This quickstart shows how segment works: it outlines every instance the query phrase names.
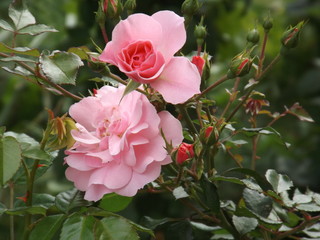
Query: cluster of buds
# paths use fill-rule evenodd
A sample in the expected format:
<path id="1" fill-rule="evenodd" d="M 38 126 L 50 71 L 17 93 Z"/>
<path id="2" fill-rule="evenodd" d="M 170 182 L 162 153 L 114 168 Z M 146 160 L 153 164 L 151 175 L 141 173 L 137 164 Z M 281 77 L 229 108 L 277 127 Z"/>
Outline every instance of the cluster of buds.
<path id="1" fill-rule="evenodd" d="M 250 95 L 248 99 L 246 100 L 245 109 L 245 110 L 247 114 L 249 113 L 253 116 L 255 116 L 259 114 L 263 106 L 269 106 L 269 102 L 263 98 L 265 98 L 265 95 L 262 93 L 255 91 L 253 91 Z"/>
<path id="2" fill-rule="evenodd" d="M 176 148 L 173 154 L 174 158 L 175 159 L 177 164 L 181 165 L 185 163 L 187 161 L 193 158 L 194 156 L 194 146 L 193 144 L 183 143 L 185 142 L 181 143 L 177 149 Z"/>
<path id="3" fill-rule="evenodd" d="M 52 111 L 51 110 L 47 110 L 49 115 L 48 124 L 46 129 L 44 133 L 44 138 L 46 142 L 46 146 L 50 149 L 55 150 L 61 149 L 66 147 L 68 149 L 72 147 L 75 141 L 71 135 L 71 130 L 76 129 L 75 122 L 70 118 L 66 116 L 66 114 L 61 117 L 54 117 L 54 115 Z"/>

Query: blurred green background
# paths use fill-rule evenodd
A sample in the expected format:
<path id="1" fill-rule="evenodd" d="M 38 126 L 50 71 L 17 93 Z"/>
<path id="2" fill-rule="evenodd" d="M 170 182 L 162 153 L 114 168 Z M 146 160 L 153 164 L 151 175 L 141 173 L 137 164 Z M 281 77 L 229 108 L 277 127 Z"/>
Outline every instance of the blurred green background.
<path id="1" fill-rule="evenodd" d="M 302 122 L 292 116 L 285 117 L 273 126 L 282 134 L 285 141 L 292 145 L 288 150 L 265 137 L 261 139 L 257 154 L 262 158 L 257 161 L 257 168 L 263 175 L 266 169 L 273 168 L 291 177 L 296 185 L 302 188 L 309 186 L 312 190 L 320 192 L 320 76 L 320 2 L 316 0 L 200 0 L 202 6 L 188 28 L 188 39 L 183 51 L 186 55 L 196 50 L 196 42 L 193 33 L 194 26 L 200 21 L 201 15 L 205 15 L 204 23 L 207 27 L 206 49 L 212 57 L 212 75 L 210 81 L 216 80 L 227 71 L 229 60 L 245 48 L 247 31 L 257 26 L 262 38 L 261 22 L 269 11 L 275 22 L 267 45 L 266 64 L 279 52 L 281 46 L 280 41 L 282 34 L 288 25 L 294 25 L 303 20 L 309 20 L 304 29 L 299 46 L 286 54 L 281 60 L 268 74 L 257 90 L 263 92 L 270 103 L 269 111 L 282 113 L 285 105 L 289 107 L 299 101 L 314 119 L 314 123 Z M 103 49 L 104 43 L 98 26 L 95 21 L 95 12 L 98 6 L 97 0 L 28 0 L 27 4 L 39 23 L 50 25 L 57 29 L 59 33 L 48 33 L 35 37 L 18 37 L 16 45 L 49 50 L 67 50 L 69 47 L 87 45 L 91 50 L 95 50 L 92 40 Z M 53 109 L 57 116 L 66 113 L 73 100 L 54 95 L 0 69 L 0 126 L 6 126 L 7 130 L 25 133 L 40 141 L 47 119 L 45 108 Z M 159 218 L 166 216 L 172 217 L 181 216 L 182 209 L 168 196 L 151 195 L 145 194 L 135 199 L 123 214 L 134 220 L 139 221 L 143 215 Z M 73 186 L 64 179 L 63 151 L 50 170 L 37 183 L 37 191 L 55 194 Z M 137 0 L 137 12 L 152 14 L 157 11 L 167 9 L 172 10 L 182 16 L 180 9 L 183 0 Z M 88 89 L 95 88 L 95 83 L 87 80 L 96 76 L 89 68 L 83 67 L 80 71 L 76 86 L 66 86 L 70 91 L 88 96 Z M 224 88 L 232 88 L 231 83 L 226 83 L 214 91 L 210 96 L 217 101 L 218 113 L 229 100 Z M 218 172 L 236 165 L 226 154 L 220 153 L 217 166 Z M 7 12 L 11 0 L 0 0 L 0 13 L 1 19 L 9 20 Z M 244 158 L 244 165 L 250 167 L 251 150 L 249 145 L 240 151 Z M 171 228 L 164 234 L 172 237 L 167 239 L 186 239 L 181 231 L 177 232 Z M 237 126 L 249 127 L 248 116 L 240 113 L 237 117 Z M 10 45 L 12 36 L 7 32 L 0 30 L 0 41 Z M 223 196 L 233 197 L 234 189 L 232 184 L 229 188 L 224 188 Z M 0 231 L 6 240 L 6 218 L 2 217 Z M 109 20 L 106 25 L 109 37 L 116 21 Z M 23 196 L 23 187 L 16 187 L 16 196 Z M 0 197 L 2 201 L 6 201 L 7 190 L 3 190 Z M 259 122 L 264 123 L 270 118 L 262 116 Z M 125 11 L 121 16 L 126 17 Z M 242 87 L 247 83 L 241 82 Z"/>

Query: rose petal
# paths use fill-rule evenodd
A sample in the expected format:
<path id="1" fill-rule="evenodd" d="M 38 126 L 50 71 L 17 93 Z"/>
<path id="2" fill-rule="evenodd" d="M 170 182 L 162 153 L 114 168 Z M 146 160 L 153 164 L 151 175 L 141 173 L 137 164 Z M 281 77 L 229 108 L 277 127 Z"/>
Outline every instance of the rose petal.
<path id="1" fill-rule="evenodd" d="M 149 40 L 155 47 L 161 42 L 162 38 L 162 28 L 158 21 L 157 21 L 150 16 L 143 14 L 132 14 L 126 19 L 119 22 L 114 29 L 112 33 L 112 41 L 108 43 L 100 56 L 100 60 L 116 65 L 117 65 L 119 59 L 117 57 L 121 50 L 126 46 L 132 42 L 139 40 Z"/>
<path id="2" fill-rule="evenodd" d="M 78 129 L 71 130 L 71 134 L 74 139 L 75 140 L 81 143 L 88 144 L 96 144 L 100 142 L 100 139 L 97 138 L 87 131 L 84 127 L 77 123 L 76 122 L 76 126 Z"/>
<path id="3" fill-rule="evenodd" d="M 177 104 L 182 103 L 186 101 L 194 95 L 200 93 L 200 88 L 201 78 L 199 73 L 195 65 L 190 62 L 187 58 L 183 57 L 174 57 L 168 64 L 164 69 L 161 75 L 157 80 L 150 83 L 151 87 L 155 89 L 160 92 L 165 100 L 173 104 Z"/>
<path id="4" fill-rule="evenodd" d="M 92 173 L 92 171 L 80 171 L 70 167 L 68 167 L 65 172 L 66 178 L 70 181 L 74 182 L 75 187 L 81 191 L 86 191 L 88 187 L 90 178 Z"/>
<path id="5" fill-rule="evenodd" d="M 98 98 L 92 97 L 87 97 L 76 103 L 74 104 L 70 107 L 69 112 L 70 116 L 78 123 L 80 124 L 89 131 L 93 131 L 95 128 L 97 114 L 101 113 L 102 107 Z M 84 113 L 91 113 L 89 114 L 82 114 Z"/>
<path id="6" fill-rule="evenodd" d="M 90 201 L 97 201 L 101 199 L 104 195 L 113 192 L 107 188 L 103 185 L 99 184 L 95 184 L 90 186 L 89 187 L 85 194 L 84 199 Z"/>
<path id="7" fill-rule="evenodd" d="M 161 164 L 154 162 L 142 173 L 133 172 L 132 178 L 128 184 L 122 188 L 115 191 L 118 194 L 125 196 L 134 196 L 137 192 L 139 189 L 143 188 L 146 184 L 151 182 L 158 178 L 160 174 L 161 170 Z"/>
<path id="8" fill-rule="evenodd" d="M 83 171 L 88 171 L 93 169 L 93 168 L 87 165 L 86 162 L 85 158 L 85 154 L 76 154 L 74 153 L 66 157 L 65 158 L 65 162 L 71 167 L 78 170 Z"/>
<path id="9" fill-rule="evenodd" d="M 104 184 L 107 188 L 111 189 L 115 189 L 124 187 L 130 180 L 131 182 L 132 172 L 132 168 L 128 166 L 123 162 L 118 162 L 114 161 L 107 164 L 107 172 L 104 173 L 105 177 L 104 180 Z"/>
<path id="10" fill-rule="evenodd" d="M 186 40 L 186 31 L 184 25 L 184 18 L 179 16 L 171 11 L 159 11 L 151 16 L 160 23 L 162 27 L 162 34 L 163 32 L 161 43 L 156 49 L 161 52 L 166 62 L 170 61 L 171 57 L 185 44 Z"/>
<path id="11" fill-rule="evenodd" d="M 175 147 L 181 144 L 183 140 L 183 135 L 182 126 L 179 120 L 172 116 L 169 112 L 165 111 L 163 111 L 158 114 L 161 120 L 160 125 L 161 126 L 159 126 L 163 133 L 165 137 L 167 142 L 172 144 Z"/>

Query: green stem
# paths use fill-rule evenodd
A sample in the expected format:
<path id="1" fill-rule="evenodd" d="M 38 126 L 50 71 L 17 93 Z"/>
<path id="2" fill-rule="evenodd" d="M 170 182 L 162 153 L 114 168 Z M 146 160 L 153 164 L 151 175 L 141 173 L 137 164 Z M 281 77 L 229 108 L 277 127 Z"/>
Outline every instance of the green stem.
<path id="1" fill-rule="evenodd" d="M 224 82 L 229 79 L 227 76 L 228 75 L 225 75 L 222 77 L 207 88 L 204 90 L 198 95 L 193 99 L 196 101 L 200 99 L 200 98 L 213 89 Z"/>
<path id="2" fill-rule="evenodd" d="M 185 110 L 185 105 L 181 104 L 180 105 L 176 105 L 179 111 L 183 117 L 183 118 L 186 122 L 186 123 L 188 126 L 190 130 L 191 131 L 195 134 L 198 134 L 198 131 L 194 125 L 186 109 Z"/>
<path id="3" fill-rule="evenodd" d="M 264 33 L 264 37 L 262 46 L 260 55 L 259 60 L 257 73 L 256 78 L 258 78 L 263 68 L 263 64 L 265 57 L 265 51 L 268 38 L 268 32 L 265 31 Z"/>

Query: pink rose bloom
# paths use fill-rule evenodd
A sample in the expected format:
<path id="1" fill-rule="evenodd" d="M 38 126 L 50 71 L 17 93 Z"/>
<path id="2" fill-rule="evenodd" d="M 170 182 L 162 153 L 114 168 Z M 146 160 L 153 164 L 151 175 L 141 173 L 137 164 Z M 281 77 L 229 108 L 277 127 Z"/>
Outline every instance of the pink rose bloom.
<path id="1" fill-rule="evenodd" d="M 77 130 L 72 130 L 72 135 L 76 142 L 72 148 L 66 152 L 67 156 L 64 161 L 69 165 L 66 171 L 67 179 L 74 182 L 76 188 L 86 192 L 84 199 L 92 201 L 96 201 L 102 198 L 104 194 L 115 192 L 120 195 L 127 196 L 133 196 L 148 183 L 155 180 L 160 174 L 161 166 L 170 163 L 171 159 L 164 147 L 165 143 L 161 134 L 162 130 L 168 142 L 172 141 L 173 146 L 178 146 L 183 140 L 181 123 L 167 111 L 157 113 L 154 107 L 143 94 L 135 91 L 128 94 L 120 101 L 125 87 L 116 88 L 108 86 L 104 86 L 96 92 L 95 96 L 87 97 L 71 106 L 69 112 L 71 116 L 76 122 Z"/>
<path id="2" fill-rule="evenodd" d="M 186 31 L 184 27 L 184 19 L 171 11 L 160 11 L 150 16 L 143 14 L 135 14 L 131 15 L 125 20 L 120 21 L 113 30 L 112 37 L 112 41 L 108 42 L 99 60 L 115 65 L 130 78 L 142 84 L 150 84 L 151 87 L 160 92 L 166 101 L 174 104 L 183 103 L 195 94 L 200 93 L 200 84 L 201 78 L 196 66 L 189 61 L 186 57 L 174 57 L 174 54 L 183 46 L 186 41 Z"/>

